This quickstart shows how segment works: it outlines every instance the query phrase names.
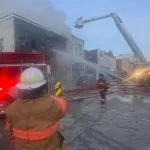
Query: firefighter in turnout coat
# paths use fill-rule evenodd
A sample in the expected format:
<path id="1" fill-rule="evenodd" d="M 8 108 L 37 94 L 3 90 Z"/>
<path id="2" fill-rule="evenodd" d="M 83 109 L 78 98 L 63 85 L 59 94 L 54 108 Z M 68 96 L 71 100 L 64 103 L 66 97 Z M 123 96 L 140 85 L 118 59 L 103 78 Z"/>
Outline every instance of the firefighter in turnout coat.
<path id="1" fill-rule="evenodd" d="M 99 79 L 97 81 L 97 87 L 99 91 L 101 98 L 101 103 L 105 103 L 106 99 L 107 89 L 108 91 L 109 85 L 104 77 L 104 75 L 103 74 L 99 74 Z"/>
<path id="2" fill-rule="evenodd" d="M 5 132 L 11 141 L 15 143 L 15 149 L 18 150 L 62 150 L 63 136 L 58 130 L 59 126 L 59 120 L 64 117 L 67 110 L 67 102 L 61 97 L 50 96 L 44 95 L 45 87 L 47 83 L 42 73 L 39 69 L 31 67 L 27 69 L 22 73 L 21 77 L 20 82 L 17 87 L 20 91 L 20 98 L 6 108 L 6 121 Z"/>

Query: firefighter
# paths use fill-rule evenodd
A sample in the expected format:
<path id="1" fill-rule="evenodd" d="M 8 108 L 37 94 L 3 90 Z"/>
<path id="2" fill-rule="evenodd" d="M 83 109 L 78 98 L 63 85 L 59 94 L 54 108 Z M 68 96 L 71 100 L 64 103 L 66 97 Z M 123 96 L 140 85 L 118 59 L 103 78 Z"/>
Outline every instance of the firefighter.
<path id="1" fill-rule="evenodd" d="M 31 67 L 25 70 L 22 74 L 20 79 L 20 83 L 16 85 L 19 90 L 20 95 L 18 99 L 13 103 L 7 107 L 6 112 L 6 124 L 4 130 L 7 135 L 11 141 L 15 143 L 16 150 L 62 150 L 62 144 L 64 139 L 62 135 L 58 130 L 59 126 L 59 120 L 64 117 L 67 110 L 67 102 L 61 97 L 49 96 L 44 94 L 46 83 L 47 83 L 42 73 L 39 69 Z"/>
<path id="2" fill-rule="evenodd" d="M 104 77 L 104 75 L 100 73 L 99 75 L 99 79 L 97 81 L 97 87 L 99 91 L 101 98 L 101 102 L 102 104 L 106 102 L 106 97 L 107 91 L 109 87 L 109 85 Z"/>

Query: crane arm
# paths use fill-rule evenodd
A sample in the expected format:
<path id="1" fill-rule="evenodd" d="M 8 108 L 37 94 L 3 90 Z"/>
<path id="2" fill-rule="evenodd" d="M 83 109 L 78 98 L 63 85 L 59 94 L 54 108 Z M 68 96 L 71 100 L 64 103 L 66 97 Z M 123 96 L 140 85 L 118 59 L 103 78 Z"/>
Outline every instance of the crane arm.
<path id="1" fill-rule="evenodd" d="M 119 17 L 119 15 L 118 17 L 115 13 L 111 13 L 113 14 L 111 15 L 116 25 L 126 41 L 130 47 L 134 54 L 140 61 L 141 63 L 145 63 L 146 61 L 146 59 L 142 53 L 140 49 L 137 45 L 136 43 L 128 31 L 124 25 L 122 21 Z"/>
<path id="2" fill-rule="evenodd" d="M 102 19 L 103 19 L 111 17 L 111 14 L 107 14 L 107 15 L 102 16 L 90 19 L 84 20 L 84 23 L 87 23 L 95 21 Z"/>
<path id="3" fill-rule="evenodd" d="M 107 17 L 112 17 L 116 25 L 126 41 L 130 47 L 134 54 L 140 61 L 142 63 L 148 62 L 146 60 L 146 59 L 137 45 L 132 37 L 128 31 L 125 27 L 122 21 L 119 17 L 119 16 L 114 13 L 111 13 L 109 14 L 95 18 L 84 20 L 83 20 L 81 16 L 81 18 L 77 20 L 75 27 L 78 28 L 83 28 L 83 25 L 86 23 L 88 23 L 102 19 L 109 18 Z"/>

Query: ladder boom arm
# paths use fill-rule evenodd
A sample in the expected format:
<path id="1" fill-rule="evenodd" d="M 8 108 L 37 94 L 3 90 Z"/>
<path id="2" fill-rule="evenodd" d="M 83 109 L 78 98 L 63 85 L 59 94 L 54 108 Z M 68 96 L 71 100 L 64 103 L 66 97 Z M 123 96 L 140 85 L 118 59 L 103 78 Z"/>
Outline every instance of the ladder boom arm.
<path id="1" fill-rule="evenodd" d="M 112 13 L 107 15 L 106 15 L 95 18 L 90 19 L 86 20 L 84 20 L 84 24 L 87 23 L 95 21 L 102 19 L 109 18 L 107 17 L 112 17 L 117 27 L 126 41 L 136 57 L 140 60 L 141 63 L 143 63 L 147 62 L 146 58 L 145 58 L 140 49 L 137 45 L 136 43 L 128 31 L 124 25 L 122 21 L 119 17 L 119 16 L 114 13 Z"/>
<path id="2" fill-rule="evenodd" d="M 114 13 L 112 13 L 112 17 L 116 25 L 126 41 L 130 47 L 136 57 L 138 57 L 138 59 L 139 59 L 141 63 L 145 63 L 146 61 L 146 59 L 142 53 L 140 49 L 137 45 L 136 43 L 126 28 L 123 23 L 121 19 Z"/>
<path id="3" fill-rule="evenodd" d="M 102 19 L 108 18 L 111 17 L 111 14 L 107 14 L 109 15 L 106 15 L 98 17 L 85 20 L 84 19 L 84 23 L 87 23 L 95 21 Z"/>

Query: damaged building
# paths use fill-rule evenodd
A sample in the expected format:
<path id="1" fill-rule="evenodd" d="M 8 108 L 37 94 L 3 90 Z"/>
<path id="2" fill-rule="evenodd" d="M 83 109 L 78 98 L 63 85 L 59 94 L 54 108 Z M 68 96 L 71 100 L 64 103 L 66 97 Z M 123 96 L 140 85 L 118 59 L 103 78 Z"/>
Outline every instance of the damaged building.
<path id="1" fill-rule="evenodd" d="M 72 53 L 75 59 L 75 60 L 72 65 L 72 77 L 74 80 L 75 81 L 79 79 L 79 77 L 85 75 L 85 65 L 82 60 L 84 59 L 84 40 L 83 40 L 79 38 L 74 35 L 71 36 L 72 44 Z"/>
<path id="2" fill-rule="evenodd" d="M 97 65 L 101 68 L 101 70 L 96 67 L 96 69 L 91 68 L 87 66 L 86 67 L 86 73 L 92 74 L 98 78 L 98 74 L 104 71 L 108 72 L 110 77 L 110 74 L 115 73 L 116 73 L 117 68 L 116 65 L 116 58 L 111 51 L 106 52 L 106 51 L 99 49 L 95 49 L 93 50 L 89 50 L 91 51 L 85 50 L 85 59 Z"/>
<path id="3" fill-rule="evenodd" d="M 27 19 L 20 16 L 16 14 L 11 14 L 0 19 L 0 52 L 23 52 L 40 51 L 45 53 L 47 63 L 51 65 L 53 68 L 54 75 L 57 81 L 58 79 L 67 80 L 66 77 L 66 73 L 70 74 L 72 72 L 71 71 L 70 67 L 66 67 L 59 63 L 61 61 L 57 61 L 57 58 L 56 53 L 53 49 L 60 51 L 67 51 L 67 38 L 64 37 L 54 32 L 53 32 L 46 28 Z"/>

